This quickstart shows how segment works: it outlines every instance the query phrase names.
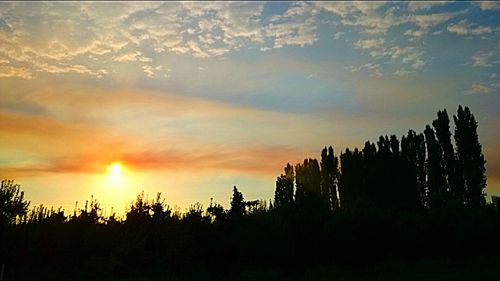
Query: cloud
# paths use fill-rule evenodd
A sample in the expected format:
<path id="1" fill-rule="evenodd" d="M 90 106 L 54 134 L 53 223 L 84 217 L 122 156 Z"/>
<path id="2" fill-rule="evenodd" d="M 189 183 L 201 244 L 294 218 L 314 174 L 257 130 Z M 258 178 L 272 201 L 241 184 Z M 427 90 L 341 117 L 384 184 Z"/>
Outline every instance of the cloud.
<path id="1" fill-rule="evenodd" d="M 334 40 L 338 40 L 346 33 L 344 32 L 336 32 L 333 37 Z"/>
<path id="2" fill-rule="evenodd" d="M 410 71 L 402 69 L 399 69 L 395 71 L 394 74 L 394 75 L 399 76 L 405 76 L 409 74 L 410 72 Z"/>
<path id="3" fill-rule="evenodd" d="M 113 60 L 119 62 L 132 62 L 136 61 L 145 62 L 150 62 L 153 60 L 150 58 L 146 57 L 139 51 L 134 51 L 136 52 L 131 52 L 114 57 Z"/>
<path id="4" fill-rule="evenodd" d="M 358 48 L 365 49 L 369 49 L 381 47 L 384 43 L 384 39 L 383 38 L 379 38 L 377 39 L 373 39 L 359 40 L 355 42 L 354 41 L 354 46 L 356 46 Z"/>
<path id="5" fill-rule="evenodd" d="M 468 92 L 468 93 L 473 94 L 486 94 L 495 92 L 500 90 L 500 83 L 491 83 L 493 82 L 488 83 L 480 82 L 476 82 L 472 84 L 471 88 Z"/>
<path id="6" fill-rule="evenodd" d="M 72 65 L 63 63 L 57 64 L 36 63 L 37 71 L 42 72 L 53 73 L 57 74 L 62 73 L 73 73 L 86 74 L 94 76 L 98 78 L 102 78 L 108 71 L 104 69 L 96 70 L 95 71 L 88 68 L 87 66 L 79 64 Z"/>
<path id="7" fill-rule="evenodd" d="M 0 65 L 0 78 L 10 78 L 14 77 L 27 79 L 31 79 L 33 78 L 33 74 L 32 73 L 29 69 L 21 67 L 14 67 L 6 65 Z"/>
<path id="8" fill-rule="evenodd" d="M 271 23 L 265 29 L 266 36 L 274 42 L 274 48 L 281 48 L 287 45 L 297 45 L 302 46 L 311 45 L 318 40 L 316 30 L 317 29 L 316 16 L 318 12 L 311 3 L 299 2 L 290 7 L 284 14 L 274 17 Z"/>
<path id="9" fill-rule="evenodd" d="M 419 51 L 410 53 L 404 57 L 403 56 L 402 62 L 405 63 L 411 64 L 411 66 L 415 69 L 419 69 L 423 68 L 424 65 L 425 67 L 425 62 L 421 59 L 424 53 L 423 51 L 417 52 Z"/>
<path id="10" fill-rule="evenodd" d="M 383 14 L 376 13 L 375 10 L 367 10 L 370 11 L 364 14 L 362 13 L 358 16 L 353 19 L 345 18 L 341 20 L 342 24 L 347 26 L 351 26 L 360 27 L 363 33 L 372 34 L 386 34 L 389 29 L 395 26 L 405 23 L 405 19 L 397 16 L 390 10 L 387 13 Z"/>
<path id="11" fill-rule="evenodd" d="M 449 1 L 410 1 L 412 2 L 408 2 L 408 10 L 412 12 L 424 10 L 429 10 L 433 8 L 433 7 L 446 5 L 447 4 L 451 2 Z"/>
<path id="12" fill-rule="evenodd" d="M 397 46 L 390 46 L 392 47 L 381 48 L 371 51 L 370 54 L 373 58 L 381 60 L 381 59 L 385 59 L 389 60 L 391 64 L 397 63 L 402 67 L 405 65 L 409 65 L 415 70 L 421 70 L 426 64 L 423 57 L 424 57 L 425 52 L 419 48 L 412 46 L 407 46 L 403 47 Z M 400 76 L 406 75 L 412 73 L 412 71 L 402 70 L 397 70 L 392 74 Z M 382 68 L 380 66 L 380 71 Z"/>
<path id="13" fill-rule="evenodd" d="M 486 33 L 491 33 L 492 29 L 489 27 L 482 26 L 478 26 L 474 24 L 468 23 L 468 21 L 466 20 L 461 20 L 460 22 L 453 24 L 449 25 L 447 28 L 448 31 L 460 35 L 480 35 Z"/>
<path id="14" fill-rule="evenodd" d="M 369 50 L 371 59 L 392 59 L 391 63 L 410 64 L 414 70 L 423 69 L 426 63 L 426 50 L 430 46 L 417 43 L 436 27 L 443 31 L 443 25 L 460 15 L 468 13 L 470 9 L 437 13 L 435 7 L 444 5 L 448 2 L 417 2 L 403 3 L 381 2 L 321 2 L 300 2 L 283 4 L 284 10 L 266 12 L 266 2 L 180 2 L 110 3 L 104 2 L 70 3 L 2 3 L 0 30 L 0 60 L 9 68 L 3 67 L 4 77 L 21 77 L 27 79 L 44 74 L 78 74 L 100 79 L 105 77 L 114 78 L 118 75 L 144 75 L 149 78 L 160 79 L 168 76 L 153 69 L 157 65 L 162 65 L 173 57 L 191 59 L 225 59 L 231 54 L 246 50 L 258 50 L 263 52 L 288 46 L 303 47 L 314 45 L 319 40 L 324 22 L 335 26 L 334 41 L 343 37 L 361 51 Z M 479 26 L 463 20 L 447 27 L 450 32 L 466 35 L 493 34 L 496 29 L 491 26 Z M 404 59 L 392 57 L 391 48 L 397 47 L 403 49 L 407 43 L 413 44 L 413 53 L 425 52 L 417 57 Z M 399 27 L 409 41 L 402 43 L 394 38 L 392 32 L 400 32 Z M 483 8 L 494 7 L 486 2 L 476 4 Z M 380 61 L 376 61 L 381 64 L 380 71 L 389 68 Z M 377 38 L 366 38 L 370 34 Z M 344 37 L 349 32 L 349 38 Z M 395 67 L 389 73 L 394 73 Z"/>
<path id="15" fill-rule="evenodd" d="M 311 121 L 308 117 L 274 113 L 220 103 L 156 93 L 97 90 L 90 92 L 84 89 L 75 91 L 55 87 L 51 90 L 23 94 L 17 103 L 34 104 L 45 108 L 44 115 L 0 112 L 0 144 L 8 151 L 29 153 L 35 161 L 31 163 L 5 163 L 0 166 L 0 171 L 4 174 L 14 175 L 40 173 L 100 173 L 106 165 L 118 159 L 136 170 L 162 169 L 169 170 L 201 170 L 210 169 L 234 171 L 253 174 L 275 174 L 286 161 L 298 160 L 308 154 L 295 148 L 305 134 L 299 132 L 306 130 Z M 297 138 L 290 142 L 280 137 L 284 131 L 297 133 Z"/>
<path id="16" fill-rule="evenodd" d="M 500 64 L 500 44 L 487 51 L 481 50 L 476 52 L 472 57 L 472 65 L 476 67 L 490 67 L 496 64 Z"/>
<path id="17" fill-rule="evenodd" d="M 335 14 L 341 17 L 341 18 L 345 18 L 351 15 L 356 14 L 361 14 L 366 15 L 371 14 L 378 10 L 385 3 L 381 2 L 335 2 L 319 1 L 314 3 L 314 5 L 319 8 L 323 9 L 327 11 Z"/>
<path id="18" fill-rule="evenodd" d="M 496 1 L 477 1 L 479 2 L 474 2 L 474 4 L 479 6 L 481 10 L 500 10 L 500 3 Z"/>
<path id="19" fill-rule="evenodd" d="M 413 23 L 419 27 L 423 30 L 427 30 L 432 27 L 439 24 L 443 23 L 453 18 L 458 15 L 464 13 L 462 12 L 453 12 L 449 13 L 438 13 L 422 15 L 414 15 L 410 16 L 409 21 L 409 22 Z"/>
<path id="20" fill-rule="evenodd" d="M 356 66 L 354 65 L 350 65 L 343 68 L 353 73 L 356 72 L 365 71 L 369 73 L 369 77 L 377 78 L 381 78 L 383 75 L 380 64 L 367 63 L 365 64 Z"/>
<path id="21" fill-rule="evenodd" d="M 455 12 L 442 13 L 424 14 L 417 14 L 419 15 L 412 14 L 407 16 L 405 22 L 413 24 L 417 26 L 417 29 L 410 29 L 405 32 L 404 35 L 408 36 L 410 42 L 416 41 L 420 40 L 423 36 L 427 34 L 431 28 L 444 23 L 456 17 L 457 16 L 466 12 L 466 10 Z M 417 2 L 420 3 L 428 3 L 426 2 Z"/>
<path id="22" fill-rule="evenodd" d="M 483 66 L 481 67 L 491 66 L 492 64 L 490 60 L 493 56 L 493 52 L 488 52 L 480 51 L 473 55 L 472 60 L 473 61 L 472 64 L 474 66 Z"/>
<path id="23" fill-rule="evenodd" d="M 426 31 L 419 29 L 413 30 L 415 29 L 410 29 L 406 31 L 405 30 L 404 35 L 410 37 L 409 41 L 413 41 L 418 40 L 426 34 Z"/>
<path id="24" fill-rule="evenodd" d="M 146 75 L 146 76 L 150 78 L 154 78 L 158 75 L 156 74 L 161 71 L 163 67 L 162 65 L 157 65 L 159 66 L 154 67 L 150 65 L 143 65 L 142 67 L 143 71 Z M 165 74 L 164 77 L 169 77 L 169 75 L 167 74 Z"/>
<path id="25" fill-rule="evenodd" d="M 230 171 L 236 171 L 242 174 L 259 174 L 272 175 L 277 173 L 287 160 L 299 159 L 306 153 L 302 151 L 277 147 L 254 147 L 245 149 L 198 151 L 184 152 L 172 150 L 164 150 L 127 152 L 117 153 L 104 157 L 100 154 L 85 154 L 58 158 L 51 160 L 34 163 L 25 163 L 21 165 L 0 166 L 0 173 L 16 177 L 29 175 L 33 176 L 42 173 L 83 173 L 100 174 L 108 164 L 118 159 L 128 168 L 136 171 L 161 170 L 177 171 L 182 170 L 202 172 L 207 170 Z"/>

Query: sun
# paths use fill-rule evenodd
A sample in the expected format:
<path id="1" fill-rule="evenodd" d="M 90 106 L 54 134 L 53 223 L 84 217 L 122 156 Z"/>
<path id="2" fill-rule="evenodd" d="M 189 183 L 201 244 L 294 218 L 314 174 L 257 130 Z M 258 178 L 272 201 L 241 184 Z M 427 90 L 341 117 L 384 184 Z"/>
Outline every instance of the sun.
<path id="1" fill-rule="evenodd" d="M 115 162 L 111 164 L 107 167 L 107 169 L 108 179 L 112 185 L 118 185 L 122 184 L 124 178 L 123 169 L 124 171 L 123 165 L 119 162 Z"/>

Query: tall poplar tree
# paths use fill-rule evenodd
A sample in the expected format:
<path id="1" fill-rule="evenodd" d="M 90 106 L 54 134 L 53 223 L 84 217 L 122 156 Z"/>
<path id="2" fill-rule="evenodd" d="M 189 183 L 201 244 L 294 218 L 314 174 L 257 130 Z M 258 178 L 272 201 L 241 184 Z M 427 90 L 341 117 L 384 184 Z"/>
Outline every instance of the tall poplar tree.
<path id="1" fill-rule="evenodd" d="M 470 111 L 468 107 L 463 108 L 459 106 L 456 117 L 454 115 L 455 127 L 455 140 L 457 148 L 458 162 L 463 175 L 465 186 L 465 201 L 467 205 L 475 207 L 480 206 L 485 204 L 484 193 L 484 188 L 486 187 L 485 164 L 486 162 L 482 150 L 481 144 L 479 143 L 477 131 L 477 123 L 474 116 Z"/>
<path id="2" fill-rule="evenodd" d="M 337 186 L 338 166 L 338 158 L 334 156 L 334 151 L 332 146 L 328 147 L 324 147 L 321 154 L 321 190 L 322 196 L 327 205 L 330 210 L 336 210 L 338 207 Z"/>
<path id="3" fill-rule="evenodd" d="M 450 122 L 446 109 L 437 113 L 438 118 L 431 123 L 435 129 L 436 134 L 440 147 L 444 174 L 446 181 L 448 196 L 459 202 L 463 202 L 464 194 L 464 184 L 458 172 L 457 161 L 451 139 L 451 135 L 449 122 Z"/>
<path id="4" fill-rule="evenodd" d="M 427 146 L 427 152 L 428 158 L 427 162 L 428 182 L 428 204 L 433 207 L 440 206 L 444 205 L 444 196 L 446 184 L 442 162 L 442 153 L 438 142 L 436 138 L 434 130 L 428 125 L 427 125 L 424 132 Z"/>

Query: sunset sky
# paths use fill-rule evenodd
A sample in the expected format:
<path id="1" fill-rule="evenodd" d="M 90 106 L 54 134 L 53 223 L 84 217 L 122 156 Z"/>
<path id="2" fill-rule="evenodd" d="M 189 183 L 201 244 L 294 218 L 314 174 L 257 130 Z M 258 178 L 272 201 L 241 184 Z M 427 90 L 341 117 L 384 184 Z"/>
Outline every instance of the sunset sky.
<path id="1" fill-rule="evenodd" d="M 120 214 L 142 189 L 151 198 L 160 191 L 169 205 L 184 209 L 197 202 L 208 205 L 210 198 L 228 207 L 233 185 L 237 185 L 247 199 L 272 199 L 276 179 L 287 162 L 295 164 L 307 157 L 318 157 L 324 145 L 334 145 L 336 155 L 347 147 L 362 147 L 366 140 L 376 140 L 380 134 L 396 134 L 399 138 L 410 129 L 420 132 L 436 118 L 436 111 L 446 108 L 451 116 L 460 104 L 469 106 L 479 124 L 479 136 L 487 162 L 488 195 L 500 195 L 500 9 L 499 2 L 334 2 L 178 2 L 44 2 L 1 2 L 0 10 L 0 177 L 14 180 L 20 184 L 33 205 L 61 206 L 71 213 L 76 201 L 83 202 L 93 194 L 108 212 L 112 206 Z M 109 167 L 114 162 L 122 163 L 120 180 L 113 179 Z"/>

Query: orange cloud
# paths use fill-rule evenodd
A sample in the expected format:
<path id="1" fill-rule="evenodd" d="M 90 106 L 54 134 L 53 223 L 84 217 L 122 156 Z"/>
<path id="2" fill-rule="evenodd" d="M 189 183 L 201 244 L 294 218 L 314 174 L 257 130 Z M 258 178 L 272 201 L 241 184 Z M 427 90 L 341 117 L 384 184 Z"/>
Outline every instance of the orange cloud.
<path id="1" fill-rule="evenodd" d="M 183 140 L 165 139 L 154 148 L 147 144 L 147 140 L 139 139 L 135 136 L 127 135 L 102 125 L 95 125 L 85 122 L 69 122 L 46 116 L 21 114 L 17 113 L 0 112 L 0 143 L 4 149 L 2 156 L 4 160 L 9 158 L 18 151 L 28 151 L 37 159 L 24 159 L 20 162 L 12 161 L 0 166 L 0 173 L 10 177 L 40 173 L 101 173 L 109 163 L 117 160 L 122 161 L 133 170 L 164 169 L 174 170 L 179 169 L 195 171 L 199 170 L 216 169 L 258 174 L 279 174 L 283 165 L 288 161 L 297 163 L 302 158 L 309 156 L 306 152 L 284 146 L 261 145 L 257 144 L 249 147 L 225 145 L 224 147 L 203 145 L 198 146 L 187 143 L 183 147 L 177 144 Z"/>

